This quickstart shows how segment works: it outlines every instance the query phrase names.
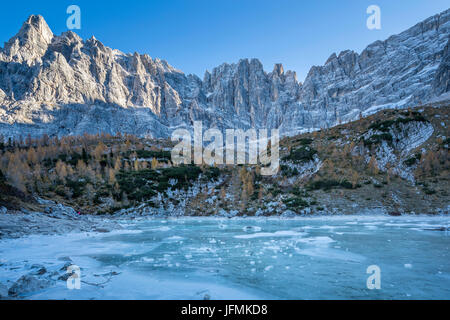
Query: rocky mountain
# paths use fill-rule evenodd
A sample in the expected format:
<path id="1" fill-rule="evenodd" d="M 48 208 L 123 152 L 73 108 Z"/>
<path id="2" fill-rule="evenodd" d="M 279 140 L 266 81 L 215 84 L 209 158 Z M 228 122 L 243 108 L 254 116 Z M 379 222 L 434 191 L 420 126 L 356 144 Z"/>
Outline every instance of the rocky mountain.
<path id="1" fill-rule="evenodd" d="M 113 133 L 120 132 L 132 133 L 140 136 L 167 137 L 174 128 L 185 127 L 190 128 L 194 120 L 202 120 L 205 127 L 233 128 L 279 128 L 283 134 L 289 135 L 312 129 L 331 126 L 373 113 L 382 108 L 411 106 L 446 94 L 449 90 L 449 64 L 450 10 L 446 10 L 387 40 L 372 43 L 360 54 L 349 50 L 331 55 L 324 65 L 312 67 L 303 84 L 297 81 L 295 72 L 284 70 L 280 63 L 268 74 L 257 59 L 243 59 L 233 64 L 223 64 L 206 73 L 203 80 L 194 75 L 187 75 L 169 65 L 166 61 L 137 53 L 127 54 L 107 47 L 93 37 L 85 41 L 70 30 L 58 36 L 53 34 L 43 17 L 32 15 L 25 22 L 19 32 L 0 49 L 0 133 L 7 137 L 45 134 L 60 135 L 105 132 Z"/>

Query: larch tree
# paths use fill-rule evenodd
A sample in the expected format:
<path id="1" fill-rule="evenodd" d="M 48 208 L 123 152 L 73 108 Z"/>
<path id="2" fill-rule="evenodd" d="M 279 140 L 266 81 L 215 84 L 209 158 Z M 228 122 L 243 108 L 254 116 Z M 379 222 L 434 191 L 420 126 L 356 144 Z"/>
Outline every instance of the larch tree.
<path id="1" fill-rule="evenodd" d="M 115 160 L 114 167 L 115 170 L 118 171 L 122 168 L 122 164 L 121 157 L 119 156 L 117 156 Z"/>
<path id="2" fill-rule="evenodd" d="M 158 160 L 154 157 L 152 160 L 151 164 L 151 168 L 154 169 L 156 169 L 158 166 Z"/>
<path id="3" fill-rule="evenodd" d="M 379 173 L 379 169 L 377 161 L 374 155 L 373 157 L 373 154 L 368 164 L 368 168 L 369 170 L 372 175 L 377 175 Z"/>
<path id="4" fill-rule="evenodd" d="M 27 192 L 26 185 L 26 178 L 25 178 L 22 164 L 23 163 L 19 160 L 15 161 L 11 161 L 8 166 L 7 173 L 7 177 L 12 186 L 25 193 Z"/>
<path id="5" fill-rule="evenodd" d="M 58 177 L 61 181 L 65 182 L 67 175 L 68 175 L 66 165 L 60 160 L 58 160 L 55 167 L 56 172 Z"/>
<path id="6" fill-rule="evenodd" d="M 357 171 L 353 170 L 352 171 L 351 179 L 352 187 L 354 188 L 358 185 L 359 179 L 359 175 Z"/>

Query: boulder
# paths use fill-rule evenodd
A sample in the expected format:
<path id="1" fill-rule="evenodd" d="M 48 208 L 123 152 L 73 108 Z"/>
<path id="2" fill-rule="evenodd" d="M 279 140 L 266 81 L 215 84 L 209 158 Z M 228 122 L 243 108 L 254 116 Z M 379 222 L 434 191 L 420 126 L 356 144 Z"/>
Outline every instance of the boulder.
<path id="1" fill-rule="evenodd" d="M 8 292 L 9 296 L 16 296 L 29 293 L 38 291 L 46 288 L 50 286 L 52 282 L 50 280 L 38 278 L 38 277 L 34 275 L 29 274 L 21 277 L 12 285 Z"/>

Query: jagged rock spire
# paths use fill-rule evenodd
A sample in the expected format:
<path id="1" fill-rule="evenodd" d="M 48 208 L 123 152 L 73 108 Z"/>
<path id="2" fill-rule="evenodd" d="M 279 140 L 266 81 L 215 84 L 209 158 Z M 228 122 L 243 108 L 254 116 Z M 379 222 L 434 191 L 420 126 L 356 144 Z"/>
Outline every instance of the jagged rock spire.
<path id="1" fill-rule="evenodd" d="M 5 44 L 4 53 L 9 61 L 19 62 L 20 63 L 24 62 L 30 65 L 32 65 L 37 62 L 41 62 L 41 58 L 45 53 L 54 36 L 51 30 L 44 19 L 41 15 L 31 15 L 23 24 L 18 33 Z"/>
<path id="2" fill-rule="evenodd" d="M 280 63 L 278 63 L 274 65 L 273 73 L 279 75 L 277 76 L 282 76 L 280 75 L 284 74 L 284 69 L 282 64 Z"/>

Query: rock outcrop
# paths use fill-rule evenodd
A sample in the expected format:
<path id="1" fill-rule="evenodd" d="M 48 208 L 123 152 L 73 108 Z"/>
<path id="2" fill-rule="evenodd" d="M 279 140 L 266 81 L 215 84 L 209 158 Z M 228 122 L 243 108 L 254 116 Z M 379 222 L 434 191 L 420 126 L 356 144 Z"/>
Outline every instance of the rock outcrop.
<path id="1" fill-rule="evenodd" d="M 434 88 L 434 92 L 437 96 L 441 95 L 450 91 L 450 37 L 442 54 L 442 60 L 436 73 L 435 78 L 433 84 Z"/>

